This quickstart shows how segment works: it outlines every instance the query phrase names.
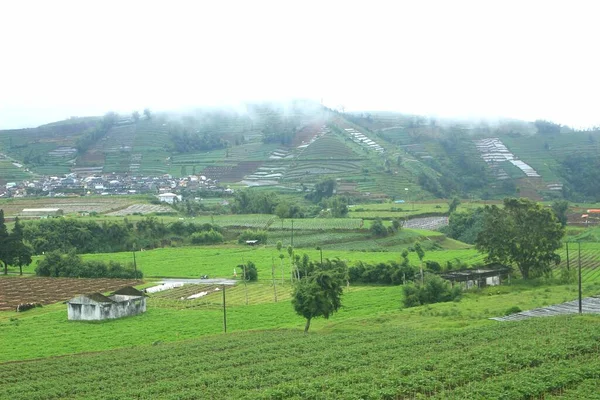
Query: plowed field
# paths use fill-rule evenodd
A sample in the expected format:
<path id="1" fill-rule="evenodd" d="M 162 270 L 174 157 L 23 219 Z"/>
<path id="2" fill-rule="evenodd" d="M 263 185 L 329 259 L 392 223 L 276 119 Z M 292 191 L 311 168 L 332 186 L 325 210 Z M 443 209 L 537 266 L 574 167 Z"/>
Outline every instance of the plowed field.
<path id="1" fill-rule="evenodd" d="M 23 303 L 34 303 L 49 304 L 67 300 L 77 295 L 96 292 L 105 292 L 117 290 L 125 286 L 139 285 L 141 281 L 118 279 L 63 278 L 27 278 L 8 277 L 0 279 L 0 311 L 14 310 L 17 305 Z"/>

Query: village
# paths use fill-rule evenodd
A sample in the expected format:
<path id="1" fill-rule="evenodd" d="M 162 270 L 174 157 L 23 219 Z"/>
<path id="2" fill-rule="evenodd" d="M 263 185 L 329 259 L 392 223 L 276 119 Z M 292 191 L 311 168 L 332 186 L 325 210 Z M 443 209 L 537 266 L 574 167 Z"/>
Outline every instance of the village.
<path id="1" fill-rule="evenodd" d="M 157 176 L 137 176 L 125 174 L 84 174 L 71 173 L 61 176 L 44 176 L 38 179 L 8 182 L 0 186 L 0 198 L 47 197 L 59 197 L 97 195 L 128 195 L 145 194 L 170 195 L 160 200 L 169 203 L 173 203 L 173 192 L 181 199 L 181 193 L 204 191 L 221 195 L 226 194 L 233 194 L 233 189 L 220 185 L 218 180 L 201 175 L 191 175 L 180 178 L 176 178 L 168 174 Z"/>

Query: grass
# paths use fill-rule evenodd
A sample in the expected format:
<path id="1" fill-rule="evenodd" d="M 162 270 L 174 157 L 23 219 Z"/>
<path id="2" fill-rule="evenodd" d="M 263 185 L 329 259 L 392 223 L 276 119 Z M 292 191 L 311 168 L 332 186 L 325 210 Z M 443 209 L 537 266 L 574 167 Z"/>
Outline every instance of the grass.
<path id="1" fill-rule="evenodd" d="M 253 247 L 236 245 L 217 245 L 215 246 L 168 248 L 161 248 L 136 253 L 137 266 L 143 272 L 145 277 L 197 277 L 206 274 L 212 277 L 232 277 L 234 267 L 246 261 L 253 261 L 258 268 L 259 278 L 270 277 L 273 259 L 279 263 L 279 253 L 274 246 Z M 351 264 L 360 261 L 371 263 L 386 262 L 393 260 L 400 261 L 400 252 L 415 241 L 402 242 L 399 238 L 395 244 L 399 247 L 391 247 L 389 252 L 367 250 L 386 250 L 387 246 L 375 243 L 386 239 L 372 239 L 365 241 L 363 237 L 358 240 L 341 245 L 339 244 L 323 245 L 323 258 L 339 258 Z M 463 249 L 427 251 L 424 260 L 437 261 L 441 264 L 458 259 L 469 264 L 483 261 L 483 255 L 470 248 Z M 83 260 L 111 260 L 127 264 L 133 261 L 132 252 L 84 254 Z M 308 254 L 312 260 L 320 259 L 320 253 L 315 247 L 295 249 L 297 255 Z M 23 268 L 25 273 L 33 273 L 36 263 L 37 256 L 31 265 Z M 410 252 L 409 258 L 413 264 L 418 265 L 417 254 Z M 289 265 L 287 250 L 283 247 L 282 252 L 285 257 L 285 262 Z M 417 234 L 414 239 L 421 238 L 421 234 Z M 286 270 L 286 277 L 291 271 Z M 9 271 L 17 271 L 13 267 Z"/>

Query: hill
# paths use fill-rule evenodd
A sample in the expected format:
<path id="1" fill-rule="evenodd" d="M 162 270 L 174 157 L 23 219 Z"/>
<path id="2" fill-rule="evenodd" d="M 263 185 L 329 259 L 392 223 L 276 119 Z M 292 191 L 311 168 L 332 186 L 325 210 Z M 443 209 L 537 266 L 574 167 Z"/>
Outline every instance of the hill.
<path id="1" fill-rule="evenodd" d="M 338 182 L 338 193 L 378 200 L 387 198 L 409 200 L 460 197 L 497 198 L 509 195 L 519 195 L 540 200 L 565 196 L 574 200 L 596 200 L 600 195 L 599 177 L 591 172 L 600 162 L 600 136 L 597 131 L 574 131 L 567 127 L 507 120 L 495 123 L 445 120 L 393 113 L 366 113 L 342 114 L 310 102 L 292 102 L 288 104 L 249 104 L 242 110 L 219 110 L 203 109 L 181 114 L 169 113 L 150 113 L 146 116 L 119 116 L 111 112 L 103 117 L 75 118 L 30 129 L 0 131 L 0 181 L 32 179 L 40 175 L 60 175 L 70 172 L 81 174 L 127 174 L 139 176 L 154 176 L 169 174 L 173 176 L 202 175 L 230 184 L 274 187 L 278 190 L 305 190 L 326 177 L 335 177 Z"/>

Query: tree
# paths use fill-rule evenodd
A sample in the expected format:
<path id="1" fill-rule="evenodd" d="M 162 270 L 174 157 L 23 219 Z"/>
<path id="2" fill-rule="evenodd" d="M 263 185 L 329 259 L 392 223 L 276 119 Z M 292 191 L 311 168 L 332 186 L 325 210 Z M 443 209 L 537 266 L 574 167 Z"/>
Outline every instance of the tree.
<path id="1" fill-rule="evenodd" d="M 324 270 L 320 269 L 308 276 L 298 281 L 295 285 L 292 298 L 292 304 L 297 314 L 303 316 L 306 320 L 304 331 L 307 334 L 312 319 L 321 316 L 327 319 L 342 306 L 341 299 L 343 292 L 343 280 L 340 274 L 333 270 Z"/>
<path id="2" fill-rule="evenodd" d="M 25 265 L 30 265 L 32 261 L 32 257 L 33 251 L 32 247 L 27 244 L 23 242 L 23 227 L 17 216 L 15 219 L 15 224 L 12 232 L 9 238 L 11 243 L 13 256 L 13 263 L 19 266 L 20 274 L 22 276 L 22 267 Z"/>
<path id="3" fill-rule="evenodd" d="M 144 114 L 147 120 L 150 120 L 152 116 L 151 111 L 149 108 L 145 108 L 143 111 Z"/>
<path id="4" fill-rule="evenodd" d="M 242 273 L 242 279 L 246 281 L 257 281 L 258 278 L 258 274 L 256 266 L 252 261 L 248 261 L 245 265 L 238 265 L 238 268 L 241 269 Z"/>
<path id="5" fill-rule="evenodd" d="M 137 110 L 132 113 L 132 118 L 136 124 L 139 120 L 140 118 L 140 114 Z"/>
<path id="6" fill-rule="evenodd" d="M 381 218 L 376 218 L 372 223 L 370 229 L 371 233 L 375 236 L 380 237 L 386 236 L 388 234 L 388 230 L 386 228 L 383 224 Z"/>
<path id="7" fill-rule="evenodd" d="M 12 254 L 10 242 L 10 237 L 7 229 L 5 223 L 4 215 L 4 211 L 0 208 L 0 263 L 2 263 L 4 268 L 4 274 L 7 275 L 7 268 L 8 264 L 12 262 Z"/>
<path id="8" fill-rule="evenodd" d="M 424 276 L 423 275 L 423 259 L 425 255 L 425 253 L 420 244 L 420 243 L 417 242 L 414 247 L 415 251 L 417 254 L 420 261 L 420 268 L 421 282 L 423 283 Z"/>
<path id="9" fill-rule="evenodd" d="M 485 207 L 484 212 L 483 229 L 478 235 L 476 241 L 476 248 L 481 252 L 487 252 L 487 261 L 517 266 L 525 280 L 532 276 L 538 276 L 551 273 L 551 263 L 560 263 L 560 258 L 556 251 L 561 247 L 565 229 L 556 218 L 551 210 L 547 209 L 532 201 L 524 198 L 519 199 L 507 198 L 504 202 L 504 207 L 500 208 L 494 205 Z"/>
<path id="10" fill-rule="evenodd" d="M 455 212 L 458 207 L 461 203 L 460 199 L 458 197 L 454 197 L 449 203 L 449 208 L 448 213 L 449 215 Z"/>
<path id="11" fill-rule="evenodd" d="M 567 224 L 567 213 L 569 205 L 568 201 L 562 201 L 554 201 L 551 206 L 552 209 L 556 217 L 564 228 Z"/>

